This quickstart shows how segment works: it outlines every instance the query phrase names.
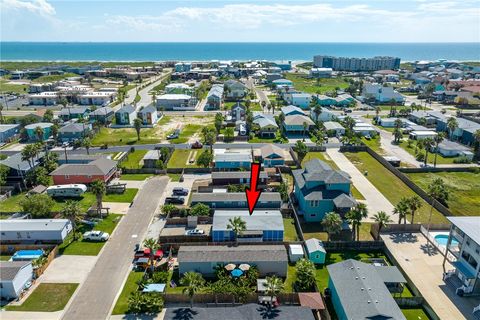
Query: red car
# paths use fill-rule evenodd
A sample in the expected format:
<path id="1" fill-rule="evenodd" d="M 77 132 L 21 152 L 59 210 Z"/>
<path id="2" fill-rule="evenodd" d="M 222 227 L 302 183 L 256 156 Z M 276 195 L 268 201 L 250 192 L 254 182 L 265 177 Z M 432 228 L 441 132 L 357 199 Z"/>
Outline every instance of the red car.
<path id="1" fill-rule="evenodd" d="M 135 259 L 144 258 L 149 258 L 150 256 L 150 249 L 146 248 L 144 249 L 140 249 L 135 252 L 134 257 Z M 154 255 L 155 260 L 156 259 L 159 259 L 163 257 L 163 251 L 161 250 L 157 250 Z"/>
<path id="2" fill-rule="evenodd" d="M 195 142 L 191 145 L 192 150 L 193 149 L 199 149 L 203 148 L 203 144 L 201 142 L 197 141 Z"/>

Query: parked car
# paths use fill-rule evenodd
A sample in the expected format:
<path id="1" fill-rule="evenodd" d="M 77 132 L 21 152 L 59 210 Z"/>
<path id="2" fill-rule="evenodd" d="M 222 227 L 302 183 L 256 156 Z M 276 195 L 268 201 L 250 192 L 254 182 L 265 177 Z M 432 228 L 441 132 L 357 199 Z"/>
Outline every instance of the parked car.
<path id="1" fill-rule="evenodd" d="M 145 258 L 149 258 L 150 256 L 150 250 L 149 248 L 146 248 L 142 249 L 138 249 L 136 250 L 134 255 L 134 259 Z M 155 251 L 154 256 L 155 259 L 159 259 L 163 257 L 163 253 L 164 254 L 162 250 L 159 249 Z"/>
<path id="2" fill-rule="evenodd" d="M 199 141 L 195 141 L 191 146 L 192 149 L 199 149 L 203 148 L 203 144 Z"/>
<path id="3" fill-rule="evenodd" d="M 109 234 L 105 232 L 99 231 L 88 231 L 83 234 L 83 239 L 87 241 L 107 241 L 109 238 Z"/>
<path id="4" fill-rule="evenodd" d="M 174 189 L 173 187 L 172 194 L 174 196 L 187 196 L 189 192 L 189 190 L 185 188 L 179 187 L 175 187 Z"/>
<path id="5" fill-rule="evenodd" d="M 177 128 L 174 132 L 168 135 L 167 134 L 167 139 L 174 139 L 178 138 L 180 134 L 180 130 L 178 129 Z"/>
<path id="6" fill-rule="evenodd" d="M 175 197 L 167 197 L 165 200 L 165 204 L 184 204 L 185 200 L 184 197 L 179 197 L 173 196 Z"/>
<path id="7" fill-rule="evenodd" d="M 190 229 L 192 230 L 187 230 L 185 233 L 185 235 L 203 235 L 205 233 L 204 230 L 198 229 Z"/>

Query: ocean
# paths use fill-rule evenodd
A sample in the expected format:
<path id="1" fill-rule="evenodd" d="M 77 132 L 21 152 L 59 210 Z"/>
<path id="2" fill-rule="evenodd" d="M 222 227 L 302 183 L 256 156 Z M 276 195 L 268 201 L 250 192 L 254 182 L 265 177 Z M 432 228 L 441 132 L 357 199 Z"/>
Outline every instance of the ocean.
<path id="1" fill-rule="evenodd" d="M 180 60 L 245 60 L 249 59 L 274 60 L 311 61 L 314 55 L 327 55 L 357 57 L 370 57 L 384 55 L 400 57 L 404 61 L 447 59 L 463 61 L 480 61 L 480 43 L 156 43 L 152 42 L 136 43 L 109 43 L 65 42 L 0 42 L 0 61 L 149 61 Z"/>

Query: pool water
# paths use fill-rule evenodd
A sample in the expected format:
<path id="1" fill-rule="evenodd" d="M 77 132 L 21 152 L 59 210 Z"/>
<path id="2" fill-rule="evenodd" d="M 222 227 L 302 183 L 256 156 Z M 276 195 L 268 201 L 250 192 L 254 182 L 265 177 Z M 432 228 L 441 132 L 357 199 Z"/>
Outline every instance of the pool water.
<path id="1" fill-rule="evenodd" d="M 39 249 L 40 250 L 20 250 L 16 252 L 15 253 L 12 257 L 12 261 L 25 261 L 32 260 L 36 259 L 40 257 L 44 254 L 43 250 Z"/>
<path id="2" fill-rule="evenodd" d="M 448 241 L 449 236 L 445 234 L 439 234 L 434 237 L 436 242 L 440 245 L 442 246 L 446 246 Z M 458 245 L 458 241 L 453 238 L 452 238 L 451 242 L 451 246 L 456 246 Z"/>

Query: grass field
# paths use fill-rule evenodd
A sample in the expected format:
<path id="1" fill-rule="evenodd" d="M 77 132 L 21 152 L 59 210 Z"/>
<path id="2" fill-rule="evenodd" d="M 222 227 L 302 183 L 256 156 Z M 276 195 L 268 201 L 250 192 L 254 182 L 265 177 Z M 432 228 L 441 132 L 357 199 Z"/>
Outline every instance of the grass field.
<path id="1" fill-rule="evenodd" d="M 147 152 L 147 150 L 136 150 L 133 152 L 129 153 L 126 160 L 125 160 L 121 163 L 121 167 L 123 167 L 129 169 L 137 169 L 141 168 L 140 162 L 143 158 Z"/>
<path id="2" fill-rule="evenodd" d="M 115 129 L 102 127 L 92 140 L 92 146 L 100 146 L 105 144 L 114 146 L 115 145 L 147 144 L 153 144 L 158 143 L 161 141 L 160 137 L 156 136 L 154 128 L 145 128 L 141 129 L 140 136 L 140 140 L 137 140 L 137 135 L 135 129 L 131 128 L 121 129 Z"/>
<path id="3" fill-rule="evenodd" d="M 9 82 L 8 80 L 0 79 L 0 92 L 6 92 L 10 93 L 10 92 L 14 93 L 23 94 L 27 93 L 28 85 L 20 84 L 12 84 L 7 82 Z"/>
<path id="4" fill-rule="evenodd" d="M 284 230 L 284 241 L 297 241 L 298 239 L 297 233 L 295 228 L 294 219 L 292 218 L 283 218 Z"/>
<path id="5" fill-rule="evenodd" d="M 196 161 L 200 155 L 203 151 L 201 150 L 194 150 L 176 149 L 173 153 L 168 162 L 167 167 L 168 168 L 175 168 L 194 167 L 198 167 L 196 163 Z M 187 165 L 186 163 L 188 159 L 191 152 L 195 153 L 196 151 L 195 162 Z"/>
<path id="6" fill-rule="evenodd" d="M 412 190 L 392 173 L 367 153 L 365 152 L 360 152 L 356 153 L 344 153 L 361 172 L 368 172 L 366 177 L 393 205 L 397 204 L 402 197 L 410 197 L 417 194 Z M 417 212 L 415 216 L 415 222 L 427 223 L 429 218 L 430 208 L 428 204 L 422 199 L 422 207 Z M 448 221 L 441 213 L 434 209 L 432 216 L 432 223 L 445 223 Z M 399 217 L 392 216 L 393 221 Z"/>
<path id="7" fill-rule="evenodd" d="M 120 179 L 122 180 L 129 181 L 142 181 L 148 178 L 153 176 L 153 174 L 122 174 Z"/>
<path id="8" fill-rule="evenodd" d="M 284 291 L 288 293 L 295 291 L 293 289 L 294 284 L 296 281 L 296 269 L 294 264 L 289 263 L 287 271 L 287 276 L 284 282 Z"/>
<path id="9" fill-rule="evenodd" d="M 297 90 L 309 93 L 315 93 L 322 94 L 334 91 L 338 87 L 344 89 L 348 87 L 348 83 L 342 78 L 327 78 L 319 79 L 319 85 L 317 85 L 316 79 L 311 79 L 305 74 L 286 73 L 286 79 L 291 80 Z"/>
<path id="10" fill-rule="evenodd" d="M 437 157 L 437 164 L 453 164 L 455 159 L 459 158 L 457 157 L 444 157 L 440 154 L 438 154 Z M 407 142 L 406 140 L 402 140 L 399 146 L 415 157 L 415 143 L 413 143 L 411 147 L 408 147 Z M 429 152 L 428 155 L 427 163 L 432 164 L 434 163 L 434 160 L 435 154 Z"/>
<path id="11" fill-rule="evenodd" d="M 191 137 L 197 133 L 199 133 L 203 127 L 203 125 L 193 124 L 186 124 L 182 129 L 178 138 L 170 140 L 169 139 L 170 143 L 175 144 L 179 144 L 188 142 L 188 141 Z"/>
<path id="12" fill-rule="evenodd" d="M 137 281 L 141 280 L 144 272 L 137 272 L 133 271 L 129 273 L 129 274 L 126 282 L 116 303 L 112 312 L 113 315 L 124 314 L 128 313 L 128 299 L 131 293 L 137 291 L 138 288 Z"/>
<path id="13" fill-rule="evenodd" d="M 401 309 L 402 313 L 403 313 L 407 320 L 429 320 L 430 318 L 423 309 Z"/>
<path id="14" fill-rule="evenodd" d="M 0 261 L 8 261 L 11 257 L 11 255 L 2 255 L 4 254 L 0 255 Z"/>
<path id="15" fill-rule="evenodd" d="M 73 237 L 71 233 L 59 247 L 59 253 L 69 255 L 86 255 L 93 256 L 98 255 L 103 246 L 104 246 L 105 242 L 93 242 L 83 241 L 79 239 L 72 241 Z M 118 224 L 122 216 L 118 214 L 109 214 L 108 216 L 92 228 L 92 227 L 85 224 L 78 226 L 77 231 L 83 233 L 90 230 L 97 230 L 109 233 L 111 235 L 115 228 Z"/>
<path id="16" fill-rule="evenodd" d="M 8 306 L 4 309 L 8 311 L 22 311 L 53 312 L 63 310 L 66 305 L 78 286 L 78 283 L 41 283 L 20 306 Z"/>
<path id="17" fill-rule="evenodd" d="M 425 191 L 435 178 L 442 178 L 449 189 L 450 195 L 448 203 L 450 211 L 455 215 L 466 216 L 479 214 L 480 200 L 480 173 L 466 172 L 439 172 L 435 173 L 410 173 L 406 175 L 420 187 Z"/>

